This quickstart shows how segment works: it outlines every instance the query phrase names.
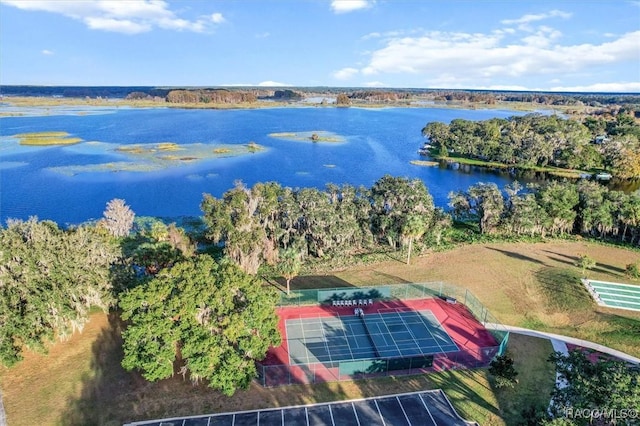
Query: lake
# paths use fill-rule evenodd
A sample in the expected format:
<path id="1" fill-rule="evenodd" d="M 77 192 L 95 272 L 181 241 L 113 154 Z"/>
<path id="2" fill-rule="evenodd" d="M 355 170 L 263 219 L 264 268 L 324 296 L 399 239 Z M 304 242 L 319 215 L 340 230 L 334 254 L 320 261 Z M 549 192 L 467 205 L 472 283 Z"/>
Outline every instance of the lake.
<path id="1" fill-rule="evenodd" d="M 275 181 L 290 187 L 324 187 L 326 183 L 345 183 L 370 186 L 384 174 L 423 179 L 438 206 L 446 207 L 448 192 L 465 189 L 477 182 L 494 182 L 502 187 L 513 180 L 510 176 L 491 172 L 454 170 L 442 167 L 412 165 L 409 161 L 421 159 L 417 151 L 424 141 L 420 130 L 430 121 L 448 122 L 455 118 L 479 120 L 520 114 L 512 111 L 417 108 L 362 109 L 358 108 L 276 108 L 249 110 L 219 110 L 96 108 L 68 108 L 28 109 L 25 116 L 0 117 L 0 219 L 4 225 L 7 218 L 26 219 L 30 216 L 53 220 L 64 225 L 100 218 L 107 202 L 114 198 L 124 198 L 138 216 L 171 217 L 201 215 L 199 206 L 205 192 L 219 197 L 239 180 L 250 186 L 258 182 Z M 227 158 L 212 158 L 196 161 L 191 157 L 181 157 L 182 161 L 164 162 L 155 157 L 143 158 L 144 166 L 138 170 L 121 167 L 143 160 L 133 157 L 121 148 L 139 144 L 175 143 L 180 146 L 223 150 L 218 146 L 244 146 L 252 140 L 266 150 Z M 66 132 L 85 141 L 76 145 L 35 147 L 21 145 L 11 136 L 25 132 Z M 269 134 L 289 132 L 327 132 L 343 138 L 344 142 L 312 142 L 273 137 Z M 162 158 L 178 159 L 168 151 Z"/>

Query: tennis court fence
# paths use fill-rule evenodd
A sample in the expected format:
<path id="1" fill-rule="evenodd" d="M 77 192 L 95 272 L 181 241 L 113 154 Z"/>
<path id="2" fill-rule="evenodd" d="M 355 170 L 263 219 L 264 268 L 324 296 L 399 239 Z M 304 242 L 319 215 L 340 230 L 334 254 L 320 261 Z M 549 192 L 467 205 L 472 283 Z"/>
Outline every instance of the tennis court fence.
<path id="1" fill-rule="evenodd" d="M 436 297 L 457 303 L 462 303 L 480 323 L 491 323 L 498 324 L 497 329 L 488 330 L 494 337 L 498 345 L 478 348 L 465 348 L 458 351 L 437 353 L 429 355 L 381 359 L 377 358 L 339 361 L 330 363 L 312 363 L 301 365 L 257 365 L 259 383 L 266 387 L 271 387 L 292 384 L 317 383 L 378 377 L 410 375 L 447 370 L 486 367 L 496 356 L 505 354 L 509 333 L 479 300 L 469 290 L 442 282 L 430 282 L 426 283 L 409 283 L 362 287 L 350 287 L 314 289 L 292 291 L 290 295 L 282 294 L 279 306 L 298 306 L 324 304 L 338 299 L 408 300 Z"/>

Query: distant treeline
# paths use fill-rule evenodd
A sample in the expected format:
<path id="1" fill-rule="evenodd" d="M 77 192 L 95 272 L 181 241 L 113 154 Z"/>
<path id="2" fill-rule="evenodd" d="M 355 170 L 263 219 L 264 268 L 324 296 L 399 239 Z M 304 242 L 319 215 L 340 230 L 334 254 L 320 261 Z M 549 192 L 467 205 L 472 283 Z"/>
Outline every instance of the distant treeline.
<path id="1" fill-rule="evenodd" d="M 408 100 L 412 98 L 439 102 L 462 102 L 492 104 L 499 102 L 524 102 L 544 105 L 577 106 L 640 105 L 640 94 L 596 93 L 568 93 L 522 92 L 472 90 L 401 88 L 383 88 L 379 89 L 318 87 L 294 87 L 282 90 L 260 87 L 250 88 L 214 87 L 174 87 L 128 86 L 38 86 L 2 85 L 0 89 L 0 95 L 23 96 L 54 96 L 74 98 L 81 97 L 125 98 L 129 96 L 138 99 L 146 97 L 155 98 L 166 98 L 171 91 L 187 91 L 196 93 L 219 90 L 254 93 L 258 98 L 284 97 L 292 100 L 309 96 L 323 96 L 334 97 L 342 93 L 347 95 L 350 99 L 366 102 L 384 102 Z M 277 91 L 281 92 L 279 97 Z"/>
<path id="2" fill-rule="evenodd" d="M 4 85 L 0 87 L 0 94 L 13 96 L 54 97 L 81 98 L 87 97 L 94 98 L 100 97 L 105 98 L 125 98 L 130 94 L 136 92 L 145 94 L 145 96 L 165 98 L 171 89 L 141 86 L 6 86 Z"/>
<path id="3" fill-rule="evenodd" d="M 615 115 L 607 114 L 586 117 L 582 122 L 572 119 L 565 119 L 555 115 L 546 116 L 539 114 L 532 114 L 504 119 L 496 118 L 479 122 L 462 119 L 454 119 L 448 124 L 440 122 L 430 122 L 422 130 L 423 135 L 429 138 L 434 154 L 444 157 L 454 155 L 517 166 L 527 167 L 536 166 L 554 166 L 563 168 L 588 170 L 595 169 L 603 169 L 611 172 L 619 178 L 628 179 L 640 177 L 640 126 L 631 112 L 620 110 Z"/>
<path id="4" fill-rule="evenodd" d="M 205 89 L 201 90 L 173 90 L 168 93 L 165 100 L 170 103 L 214 103 L 218 104 L 223 103 L 249 103 L 257 101 L 257 93 L 250 91 L 233 91 L 225 89 Z"/>

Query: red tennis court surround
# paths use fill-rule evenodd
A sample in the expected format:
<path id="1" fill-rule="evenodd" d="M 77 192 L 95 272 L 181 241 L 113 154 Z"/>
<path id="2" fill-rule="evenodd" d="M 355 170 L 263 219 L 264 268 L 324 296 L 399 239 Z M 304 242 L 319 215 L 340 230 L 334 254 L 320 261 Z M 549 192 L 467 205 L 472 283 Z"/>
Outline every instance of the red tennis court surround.
<path id="1" fill-rule="evenodd" d="M 301 365 L 290 365 L 289 338 L 286 333 L 286 321 L 296 319 L 354 316 L 354 306 L 335 306 L 328 304 L 276 308 L 279 319 L 279 328 L 284 341 L 281 346 L 270 349 L 265 359 L 258 365 L 260 380 L 264 386 L 275 386 L 293 383 L 312 383 L 394 375 L 404 375 L 458 368 L 469 368 L 485 366 L 501 351 L 501 344 L 474 316 L 462 303 L 452 303 L 444 298 L 435 297 L 409 300 L 380 300 L 362 307 L 365 316 L 374 313 L 420 311 L 428 310 L 432 313 L 457 347 L 456 351 L 432 353 L 433 362 L 427 367 L 394 370 L 374 369 L 347 374 L 335 363 L 313 363 Z"/>

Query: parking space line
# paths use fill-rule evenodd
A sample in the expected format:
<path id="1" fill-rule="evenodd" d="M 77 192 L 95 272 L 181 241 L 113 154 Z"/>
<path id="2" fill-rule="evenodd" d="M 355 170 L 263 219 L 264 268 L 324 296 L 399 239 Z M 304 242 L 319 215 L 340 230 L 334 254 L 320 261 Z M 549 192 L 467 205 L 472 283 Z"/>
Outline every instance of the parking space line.
<path id="1" fill-rule="evenodd" d="M 412 424 L 409 419 L 405 411 L 401 401 L 400 400 L 398 396 L 396 396 L 396 398 L 405 417 L 409 426 L 412 426 Z"/>

